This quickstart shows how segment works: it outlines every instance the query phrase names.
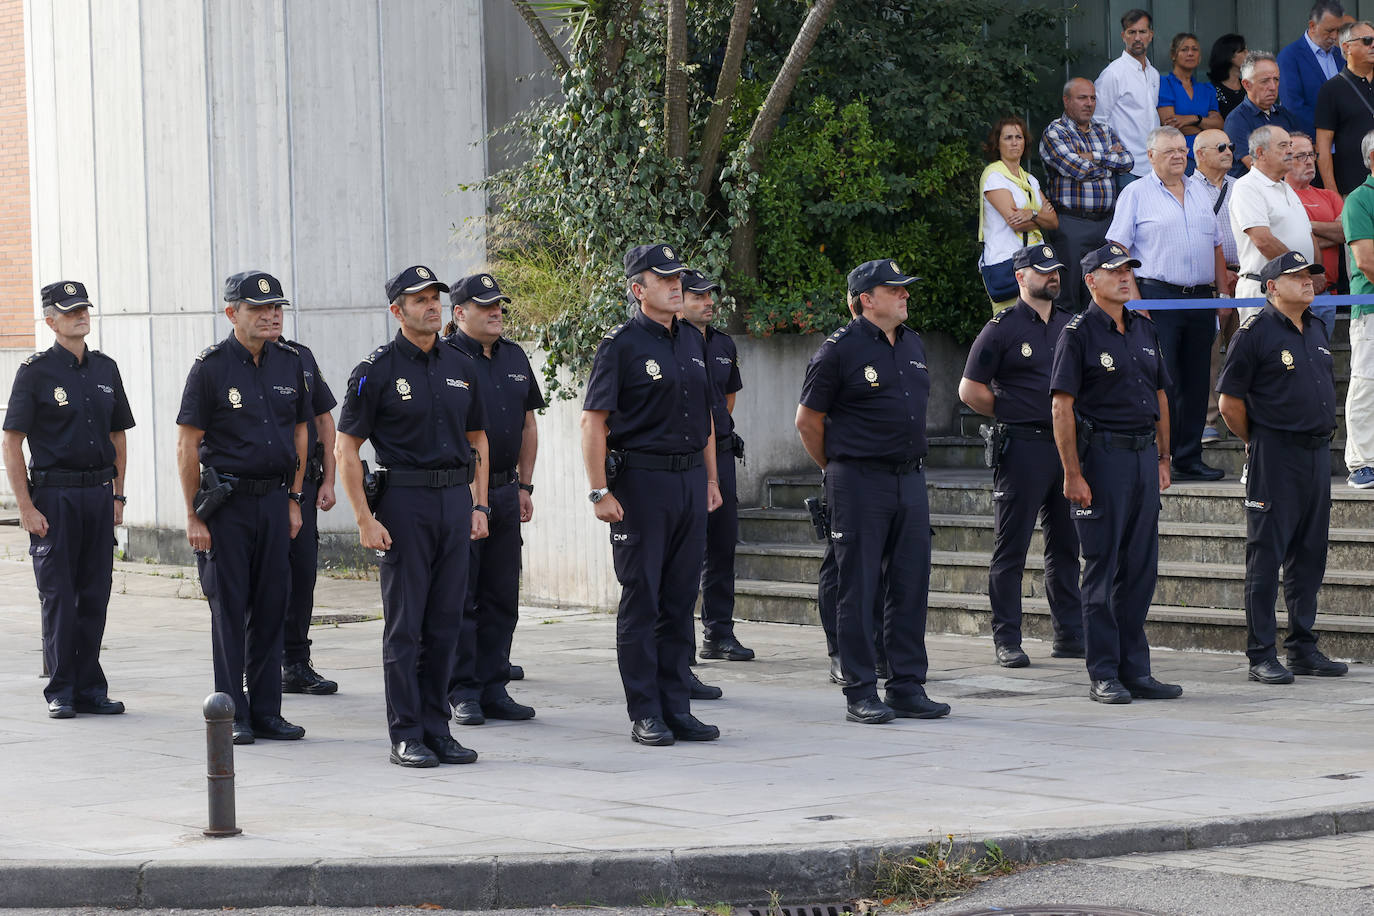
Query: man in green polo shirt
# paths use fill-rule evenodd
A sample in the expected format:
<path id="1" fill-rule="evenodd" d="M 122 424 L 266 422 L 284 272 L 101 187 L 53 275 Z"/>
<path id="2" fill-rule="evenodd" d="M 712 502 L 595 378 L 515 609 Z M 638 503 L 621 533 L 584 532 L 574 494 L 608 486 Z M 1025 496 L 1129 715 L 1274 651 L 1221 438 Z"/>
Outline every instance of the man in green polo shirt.
<path id="1" fill-rule="evenodd" d="M 1346 434 L 1345 461 L 1350 473 L 1348 480 L 1350 486 L 1363 489 L 1374 487 L 1374 305 L 1356 303 L 1351 309 L 1350 337 L 1351 347 L 1351 373 L 1346 402 Z M 1351 294 L 1356 295 L 1374 295 L 1374 130 L 1362 137 L 1361 149 L 1364 165 L 1372 174 L 1347 197 L 1342 215 L 1342 223 L 1349 252 Z"/>

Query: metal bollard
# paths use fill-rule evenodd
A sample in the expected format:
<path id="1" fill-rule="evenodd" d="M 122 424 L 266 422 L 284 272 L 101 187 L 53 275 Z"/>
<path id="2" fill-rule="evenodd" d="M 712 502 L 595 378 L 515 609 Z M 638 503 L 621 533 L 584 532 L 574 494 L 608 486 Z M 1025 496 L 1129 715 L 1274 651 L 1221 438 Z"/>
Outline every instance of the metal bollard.
<path id="1" fill-rule="evenodd" d="M 209 825 L 203 832 L 206 837 L 222 837 L 239 835 L 242 831 L 236 825 L 232 728 L 235 712 L 234 700 L 227 694 L 217 691 L 205 699 L 203 711 L 206 722 L 208 798 Z"/>

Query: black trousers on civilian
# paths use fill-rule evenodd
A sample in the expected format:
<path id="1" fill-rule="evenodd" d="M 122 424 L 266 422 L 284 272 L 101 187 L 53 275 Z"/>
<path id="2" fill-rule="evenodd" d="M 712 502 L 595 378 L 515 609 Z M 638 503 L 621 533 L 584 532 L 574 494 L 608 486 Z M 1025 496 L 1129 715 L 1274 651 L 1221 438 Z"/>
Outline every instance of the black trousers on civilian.
<path id="1" fill-rule="evenodd" d="M 735 455 L 727 450 L 717 450 L 717 467 L 722 505 L 707 516 L 705 557 L 701 577 L 701 617 L 704 635 L 707 639 L 716 640 L 734 636 L 733 610 L 734 606 L 735 558 L 739 527 Z"/>
<path id="2" fill-rule="evenodd" d="M 1251 665 L 1276 656 L 1276 605 L 1279 571 L 1282 567 L 1285 602 L 1288 610 L 1288 632 L 1284 645 L 1290 658 L 1303 658 L 1316 648 L 1318 638 L 1314 632 L 1318 595 L 1327 563 L 1331 492 L 1330 451 L 1326 445 L 1312 450 L 1286 441 L 1272 430 L 1252 425 L 1245 503 L 1247 524 L 1245 602 L 1248 635 L 1247 652 Z"/>
<path id="3" fill-rule="evenodd" d="M 45 537 L 30 536 L 30 552 L 41 605 L 44 659 L 49 675 L 44 698 L 67 703 L 99 700 L 107 695 L 108 686 L 99 659 L 111 587 L 114 549 L 112 488 L 109 483 L 85 487 L 45 486 L 32 490 L 33 503 L 49 522 Z"/>
<path id="4" fill-rule="evenodd" d="M 200 582 L 211 608 L 214 690 L 228 694 L 235 702 L 235 720 L 244 724 L 280 714 L 283 626 L 288 596 L 290 533 L 287 492 L 284 486 L 259 497 L 237 490 L 206 523 L 212 538 L 210 551 L 196 551 Z"/>
<path id="5" fill-rule="evenodd" d="M 449 688 L 449 699 L 454 706 L 467 699 L 489 704 L 505 698 L 510 677 L 510 652 L 517 623 L 522 544 L 518 485 L 513 481 L 490 489 L 489 537 L 470 542 L 467 596 Z"/>
<path id="6" fill-rule="evenodd" d="M 311 641 L 308 636 L 313 610 L 313 599 L 317 576 L 319 544 L 317 498 L 319 485 L 307 480 L 302 485 L 303 498 L 301 508 L 302 526 L 296 537 L 290 541 L 289 556 L 291 582 L 284 627 L 283 644 L 283 663 L 288 664 L 309 662 Z"/>
<path id="7" fill-rule="evenodd" d="M 615 572 L 622 589 L 617 618 L 617 657 L 630 720 L 690 712 L 689 666 L 694 652 L 693 612 L 704 557 L 707 525 L 705 467 L 699 466 L 687 471 L 624 469 L 617 481 L 614 492 L 624 511 L 624 520 L 609 525 Z"/>
<path id="8" fill-rule="evenodd" d="M 1209 399 L 1211 350 L 1217 333 L 1216 311 L 1212 308 L 1151 311 L 1151 316 L 1157 331 L 1161 351 L 1170 379 L 1170 386 L 1166 389 L 1170 413 L 1170 443 L 1173 465 L 1186 468 L 1196 464 L 1202 459 L 1202 433 L 1205 426 Z M 1143 279 L 1139 283 L 1142 298 L 1209 298 L 1209 294 L 1201 293 L 1193 297 L 1184 297 Z"/>
<path id="9" fill-rule="evenodd" d="M 450 736 L 448 690 L 461 625 L 467 585 L 472 507 L 471 492 L 466 484 L 441 488 L 390 486 L 384 493 L 375 514 L 391 535 L 392 545 L 380 561 L 381 592 L 384 616 L 383 669 L 389 735 L 392 742 Z"/>
<path id="10" fill-rule="evenodd" d="M 1045 592 L 1049 602 L 1055 642 L 1082 643 L 1083 617 L 1079 586 L 1078 538 L 1070 514 L 1070 505 L 1063 495 L 1063 468 L 1053 439 L 1011 438 L 994 472 L 993 505 L 996 537 L 988 576 L 994 642 L 999 646 L 1019 646 L 1022 639 L 1022 581 L 1028 549 L 1038 517 L 1044 536 Z"/>
<path id="11" fill-rule="evenodd" d="M 1111 221 L 1109 212 L 1103 220 L 1090 220 L 1059 213 L 1059 228 L 1050 232 L 1049 239 L 1060 261 L 1066 266 L 1061 272 L 1061 292 L 1055 304 L 1076 313 L 1083 311 L 1092 301 L 1084 284 L 1080 261 L 1085 254 L 1102 246 L 1106 241 L 1106 233 Z"/>

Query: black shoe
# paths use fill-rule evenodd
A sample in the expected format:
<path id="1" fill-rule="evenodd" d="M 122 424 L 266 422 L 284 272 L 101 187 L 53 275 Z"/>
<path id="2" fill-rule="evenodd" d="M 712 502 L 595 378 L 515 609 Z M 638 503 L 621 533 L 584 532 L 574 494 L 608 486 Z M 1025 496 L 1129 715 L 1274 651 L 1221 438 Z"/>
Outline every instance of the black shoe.
<path id="1" fill-rule="evenodd" d="M 891 677 L 890 666 L 886 659 L 882 659 L 875 664 L 875 677 L 879 680 L 885 680 Z"/>
<path id="2" fill-rule="evenodd" d="M 1349 667 L 1344 663 L 1333 661 L 1317 650 L 1314 649 L 1302 658 L 1288 657 L 1288 666 L 1295 675 L 1313 675 L 1323 677 L 1338 677 L 1346 675 Z"/>
<path id="3" fill-rule="evenodd" d="M 480 702 L 474 699 L 460 701 L 454 707 L 453 720 L 458 724 L 468 726 L 476 726 L 484 724 L 486 720 Z"/>
<path id="4" fill-rule="evenodd" d="M 76 711 L 72 703 L 58 699 L 53 699 L 48 704 L 48 714 L 50 718 L 59 719 L 66 719 L 75 717 Z"/>
<path id="5" fill-rule="evenodd" d="M 404 767 L 417 768 L 424 768 L 435 767 L 439 765 L 439 758 L 421 740 L 409 739 L 394 744 L 390 752 L 390 762 Z"/>
<path id="6" fill-rule="evenodd" d="M 481 703 L 480 708 L 481 713 L 487 718 L 499 720 L 519 721 L 534 718 L 536 714 L 535 708 L 518 703 L 507 695 L 489 703 Z"/>
<path id="7" fill-rule="evenodd" d="M 840 661 L 838 656 L 830 657 L 829 670 L 829 679 L 832 683 L 842 687 L 849 686 L 849 682 L 845 675 Z"/>
<path id="8" fill-rule="evenodd" d="M 1026 653 L 1019 646 L 1009 646 L 997 645 L 996 650 L 996 658 L 999 665 L 1006 668 L 1021 668 L 1029 666 L 1030 661 Z"/>
<path id="9" fill-rule="evenodd" d="M 282 673 L 282 693 L 295 693 L 313 695 L 325 695 L 334 694 L 338 689 L 338 683 L 324 678 L 314 670 L 309 661 L 283 664 Z"/>
<path id="10" fill-rule="evenodd" d="M 1268 658 L 1260 662 L 1250 666 L 1248 673 L 1249 680 L 1272 685 L 1290 684 L 1294 682 L 1294 675 L 1274 658 Z"/>
<path id="11" fill-rule="evenodd" d="M 91 700 L 76 700 L 73 707 L 77 713 L 99 715 L 119 715 L 125 712 L 124 702 L 112 700 L 106 696 Z"/>
<path id="12" fill-rule="evenodd" d="M 523 667 L 519 665 L 511 664 L 509 667 L 509 680 L 523 680 L 525 677 L 525 673 Z"/>
<path id="13" fill-rule="evenodd" d="M 720 734 L 719 728 L 713 725 L 705 724 L 689 713 L 678 715 L 664 715 L 663 720 L 668 726 L 675 739 L 686 741 L 709 741 L 717 739 Z"/>
<path id="14" fill-rule="evenodd" d="M 1200 461 L 1186 466 L 1174 465 L 1171 472 L 1171 479 L 1181 481 L 1215 481 L 1223 479 L 1225 475 L 1224 470 L 1211 467 Z"/>
<path id="15" fill-rule="evenodd" d="M 303 727 L 290 723 L 279 715 L 272 715 L 253 721 L 252 726 L 253 733 L 257 737 L 273 740 L 297 740 L 305 736 L 305 731 Z"/>
<path id="16" fill-rule="evenodd" d="M 667 746 L 675 743 L 676 738 L 673 732 L 661 717 L 648 717 L 636 720 L 632 724 L 631 736 L 632 740 L 637 743 L 650 746 Z"/>
<path id="17" fill-rule="evenodd" d="M 701 659 L 722 659 L 732 661 L 741 661 L 752 660 L 755 656 L 755 651 L 743 646 L 732 634 L 718 639 L 703 638 L 699 655 Z"/>
<path id="18" fill-rule="evenodd" d="M 1091 685 L 1089 694 L 1090 698 L 1097 702 L 1107 704 L 1129 704 L 1132 699 L 1131 693 L 1117 678 L 1102 680 L 1093 680 Z"/>
<path id="19" fill-rule="evenodd" d="M 689 671 L 690 700 L 715 700 L 723 697 L 723 690 L 718 687 L 705 684 L 694 673 Z"/>
<path id="20" fill-rule="evenodd" d="M 439 763 L 447 764 L 469 764 L 475 762 L 478 758 L 478 753 L 474 750 L 466 748 L 455 739 L 450 736 L 427 737 L 422 744 L 432 752 Z"/>
<path id="21" fill-rule="evenodd" d="M 1181 685 L 1167 684 L 1157 680 L 1152 676 L 1148 675 L 1138 679 L 1121 679 L 1121 684 L 1128 690 L 1131 697 L 1137 699 L 1161 700 L 1178 698 L 1184 693 Z"/>
<path id="22" fill-rule="evenodd" d="M 234 745 L 250 745 L 255 743 L 255 735 L 250 725 L 246 723 L 235 721 L 232 728 L 232 741 Z"/>
<path id="23" fill-rule="evenodd" d="M 1083 659 L 1086 657 L 1085 648 L 1082 642 L 1061 642 L 1055 641 L 1052 646 L 1051 656 L 1055 658 L 1062 658 Z"/>
<path id="24" fill-rule="evenodd" d="M 906 693 L 895 693 L 889 689 L 885 696 L 886 703 L 897 717 L 906 718 L 931 719 L 943 717 L 951 712 L 951 705 L 930 700 L 923 691 Z"/>
<path id="25" fill-rule="evenodd" d="M 883 724 L 891 721 L 898 715 L 893 709 L 881 701 L 875 696 L 871 696 L 847 702 L 846 720 L 866 724 Z"/>

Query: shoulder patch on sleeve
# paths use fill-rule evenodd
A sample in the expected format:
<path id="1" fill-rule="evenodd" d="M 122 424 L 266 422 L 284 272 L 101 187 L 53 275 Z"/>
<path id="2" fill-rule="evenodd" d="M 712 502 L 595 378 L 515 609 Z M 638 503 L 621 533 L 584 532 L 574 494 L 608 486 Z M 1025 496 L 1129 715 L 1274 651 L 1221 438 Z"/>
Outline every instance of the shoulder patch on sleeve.
<path id="1" fill-rule="evenodd" d="M 196 361 L 202 361 L 217 350 L 220 344 L 214 344 L 204 349 L 195 357 Z"/>

